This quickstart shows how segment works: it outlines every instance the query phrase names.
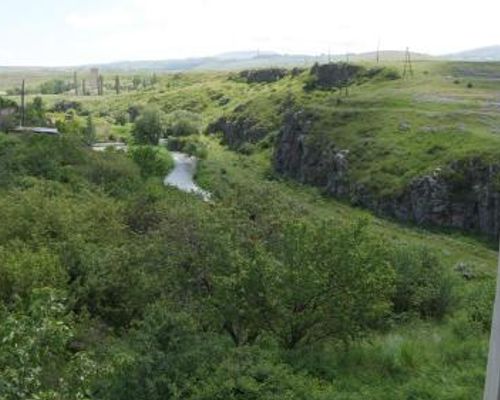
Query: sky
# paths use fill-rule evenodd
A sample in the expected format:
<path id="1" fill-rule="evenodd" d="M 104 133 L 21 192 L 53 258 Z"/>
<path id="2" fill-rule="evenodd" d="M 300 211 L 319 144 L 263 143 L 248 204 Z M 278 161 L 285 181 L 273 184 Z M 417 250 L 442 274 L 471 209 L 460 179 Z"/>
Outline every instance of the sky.
<path id="1" fill-rule="evenodd" d="M 318 54 L 375 51 L 379 42 L 381 49 L 404 49 L 408 46 L 411 50 L 431 54 L 443 54 L 479 47 L 500 44 L 500 0 L 494 0 L 422 0 L 416 1 L 392 0 L 132 0 L 0 0 L 0 65 L 65 66 L 131 60 L 151 60 L 206 56 L 227 52 L 257 50 L 293 54 Z"/>

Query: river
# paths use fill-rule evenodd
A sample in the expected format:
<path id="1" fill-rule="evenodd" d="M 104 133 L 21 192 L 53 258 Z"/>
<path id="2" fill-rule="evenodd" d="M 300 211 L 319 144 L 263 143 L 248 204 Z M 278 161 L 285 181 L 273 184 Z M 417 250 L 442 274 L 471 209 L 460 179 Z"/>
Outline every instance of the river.
<path id="1" fill-rule="evenodd" d="M 194 181 L 194 177 L 197 165 L 197 160 L 195 157 L 179 152 L 171 152 L 175 165 L 173 170 L 168 174 L 164 180 L 164 185 L 175 187 L 182 191 L 199 195 L 202 199 L 206 201 L 210 200 L 210 193 L 199 187 Z"/>

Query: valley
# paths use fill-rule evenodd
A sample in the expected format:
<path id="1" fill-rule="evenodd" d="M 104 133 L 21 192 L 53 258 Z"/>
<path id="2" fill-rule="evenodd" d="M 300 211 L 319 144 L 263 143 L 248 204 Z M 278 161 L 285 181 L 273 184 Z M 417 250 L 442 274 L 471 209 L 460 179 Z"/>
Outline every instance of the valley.
<path id="1" fill-rule="evenodd" d="M 54 79 L 71 84 L 71 75 L 27 76 L 26 116 L 30 126 L 55 126 L 61 135 L 53 136 L 12 133 L 19 117 L 19 81 L 0 69 L 1 99 L 17 113 L 0 117 L 0 179 L 0 318 L 0 365 L 6 372 L 0 378 L 0 398 L 89 399 L 335 399 L 344 400 L 477 399 L 483 390 L 496 272 L 498 231 L 500 226 L 500 64 L 416 59 L 412 75 L 403 76 L 400 61 L 331 63 L 286 68 L 166 73 L 103 71 L 103 94 L 76 95 L 74 88 L 55 94 L 40 94 L 40 86 Z M 100 143 L 114 143 L 110 148 L 92 151 Z"/>

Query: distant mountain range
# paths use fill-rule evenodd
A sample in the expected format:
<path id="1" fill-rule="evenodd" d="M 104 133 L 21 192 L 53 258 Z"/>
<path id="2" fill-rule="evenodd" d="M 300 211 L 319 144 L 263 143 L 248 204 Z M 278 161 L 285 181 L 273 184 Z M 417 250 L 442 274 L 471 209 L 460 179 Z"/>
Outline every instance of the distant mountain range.
<path id="1" fill-rule="evenodd" d="M 442 58 L 453 60 L 474 61 L 500 61 L 500 44 L 495 46 L 491 46 L 474 49 L 446 55 Z"/>
<path id="2" fill-rule="evenodd" d="M 308 67 L 316 62 L 321 63 L 332 61 L 374 61 L 377 57 L 377 52 L 356 53 L 331 55 L 323 54 L 318 56 L 281 54 L 273 52 L 245 51 L 223 53 L 210 57 L 197 57 L 182 59 L 133 61 L 124 61 L 101 64 L 83 65 L 75 68 L 82 70 L 92 67 L 97 67 L 104 71 L 148 71 L 167 72 L 233 70 L 238 70 L 251 68 L 278 67 Z M 433 56 L 421 53 L 411 53 L 413 60 L 433 60 L 492 61 L 500 61 L 500 45 L 474 49 L 456 53 L 438 56 Z M 379 56 L 382 61 L 391 61 L 404 60 L 405 51 L 384 50 L 379 52 Z M 0 73 L 4 71 L 36 69 L 28 67 L 0 67 Z M 45 70 L 74 70 L 75 67 L 65 67 L 63 68 L 41 68 Z"/>
<path id="3" fill-rule="evenodd" d="M 160 60 L 128 61 L 116 62 L 105 64 L 83 66 L 87 68 L 94 66 L 98 67 L 103 70 L 116 70 L 131 71 L 136 70 L 165 71 L 180 71 L 235 70 L 249 68 L 277 66 L 277 67 L 310 66 L 316 62 L 323 63 L 331 61 L 361 61 L 376 60 L 377 55 L 376 52 L 363 53 L 354 53 L 339 55 L 332 55 L 324 54 L 316 56 L 306 55 L 296 55 L 282 54 L 271 52 L 263 52 L 236 52 L 226 53 L 210 57 L 179 59 L 181 60 Z M 392 61 L 400 59 L 404 60 L 404 52 L 400 51 L 382 51 L 378 54 L 381 60 L 388 60 Z M 433 57 L 428 55 L 417 53 L 412 53 L 413 59 L 432 59 Z"/>

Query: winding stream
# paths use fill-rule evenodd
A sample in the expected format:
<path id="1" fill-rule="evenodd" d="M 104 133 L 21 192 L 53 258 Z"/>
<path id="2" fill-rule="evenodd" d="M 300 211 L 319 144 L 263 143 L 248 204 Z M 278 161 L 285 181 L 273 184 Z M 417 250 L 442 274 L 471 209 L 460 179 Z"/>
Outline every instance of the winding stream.
<path id="1" fill-rule="evenodd" d="M 205 201 L 209 201 L 211 196 L 210 193 L 199 187 L 194 181 L 194 176 L 196 171 L 197 163 L 196 157 L 190 156 L 184 153 L 178 152 L 170 152 L 174 161 L 174 168 L 165 178 L 163 183 L 167 186 L 173 186 L 184 192 L 193 193 L 200 196 Z M 93 151 L 104 151 L 108 148 L 113 148 L 117 150 L 127 151 L 127 145 L 122 143 L 111 142 L 109 143 L 97 143 L 92 146 Z"/>
<path id="2" fill-rule="evenodd" d="M 199 187 L 193 180 L 196 170 L 197 164 L 197 160 L 195 157 L 179 152 L 171 152 L 175 165 L 173 170 L 168 174 L 164 180 L 164 185 L 175 187 L 185 192 L 197 194 L 206 201 L 210 200 L 210 193 Z"/>

